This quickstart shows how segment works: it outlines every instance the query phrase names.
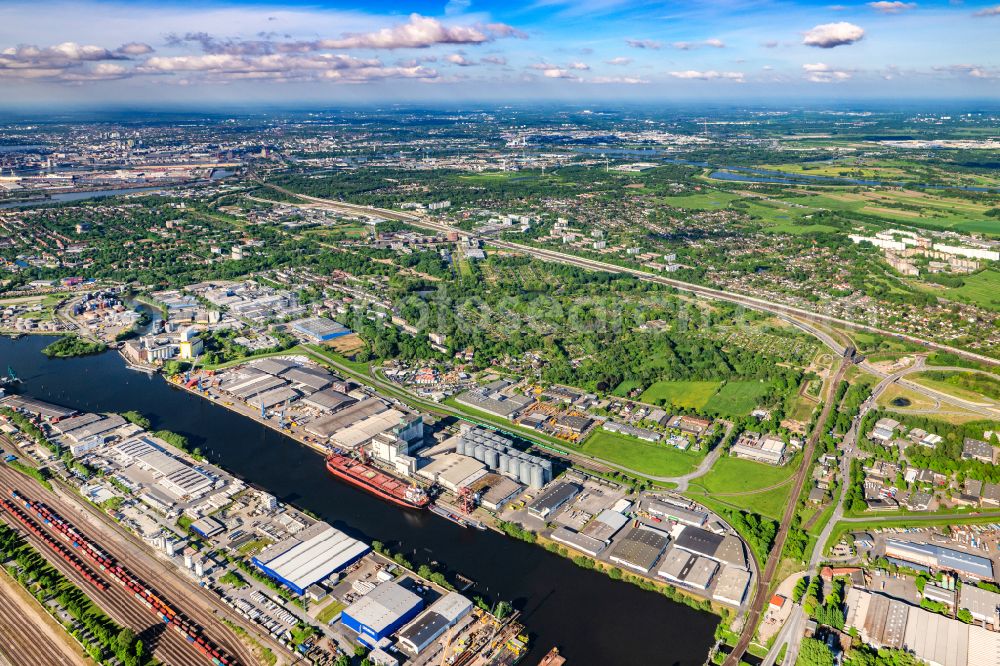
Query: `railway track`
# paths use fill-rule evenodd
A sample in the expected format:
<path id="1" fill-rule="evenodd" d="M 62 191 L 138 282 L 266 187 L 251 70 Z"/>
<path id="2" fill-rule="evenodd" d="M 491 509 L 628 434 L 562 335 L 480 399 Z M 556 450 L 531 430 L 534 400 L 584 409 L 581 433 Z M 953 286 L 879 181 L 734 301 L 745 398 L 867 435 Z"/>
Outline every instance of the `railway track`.
<path id="1" fill-rule="evenodd" d="M 205 666 L 205 661 L 187 645 L 185 640 L 175 633 L 172 637 L 162 622 L 154 622 L 152 614 L 121 586 L 109 583 L 105 590 L 99 590 L 86 581 L 81 574 L 59 557 L 55 557 L 44 541 L 24 528 L 5 513 L 2 518 L 11 526 L 58 571 L 80 589 L 118 625 L 132 629 L 143 643 L 158 659 L 172 666 Z"/>
<path id="2" fill-rule="evenodd" d="M 793 488 L 772 547 L 762 572 L 757 581 L 753 601 L 744 619 L 744 623 L 738 643 L 725 659 L 723 666 L 738 666 L 752 639 L 762 616 L 764 606 L 769 600 L 768 591 L 781 560 L 781 556 L 788 533 L 798 505 L 797 500 L 811 471 L 813 457 L 818 440 L 827 424 L 827 420 L 834 406 L 833 395 L 851 364 L 843 360 L 828 387 L 828 395 L 825 400 L 823 409 L 807 442 L 803 453 L 803 457 L 796 475 Z"/>
<path id="3" fill-rule="evenodd" d="M 48 634 L 45 628 L 39 625 L 47 620 L 38 616 L 45 612 L 40 609 L 27 607 L 28 602 L 13 597 L 18 592 L 12 588 L 16 583 L 4 579 L 0 584 L 0 664 L 5 657 L 8 662 L 20 666 L 80 666 L 85 663 L 82 657 L 72 654 L 69 648 L 60 644 Z"/>
<path id="4" fill-rule="evenodd" d="M 94 530 L 92 522 L 81 518 L 82 509 L 78 506 L 72 506 L 56 494 L 48 491 L 36 483 L 5 466 L 0 466 L 0 491 L 7 498 L 14 489 L 28 492 L 31 498 L 44 502 L 68 520 L 75 522 L 79 533 L 100 544 L 102 549 L 144 581 L 154 583 L 159 592 L 170 599 L 203 628 L 204 633 L 242 664 L 254 664 L 258 662 L 253 655 L 212 612 L 193 602 L 195 591 L 188 583 L 176 580 L 175 574 L 162 565 L 156 568 L 149 566 L 143 557 L 130 550 L 127 543 L 123 546 L 120 539 L 107 538 L 110 529 Z M 159 639 L 167 627 L 148 607 L 110 575 L 100 571 L 95 571 L 107 584 L 107 590 L 101 592 L 85 581 L 80 574 L 60 559 L 50 556 L 51 551 L 34 536 L 29 534 L 34 545 L 39 546 L 46 558 L 89 594 L 114 619 L 135 630 L 145 644 L 152 647 L 151 641 L 146 640 L 145 635 L 157 642 L 162 642 L 170 657 L 165 663 L 195 666 L 204 666 L 212 662 L 199 652 L 176 631 L 166 631 L 166 637 Z"/>

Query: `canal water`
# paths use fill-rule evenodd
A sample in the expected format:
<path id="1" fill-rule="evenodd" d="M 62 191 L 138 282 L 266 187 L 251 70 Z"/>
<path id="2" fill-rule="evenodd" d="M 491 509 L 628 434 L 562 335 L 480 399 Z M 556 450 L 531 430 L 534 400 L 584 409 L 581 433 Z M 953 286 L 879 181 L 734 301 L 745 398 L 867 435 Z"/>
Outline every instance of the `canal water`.
<path id="1" fill-rule="evenodd" d="M 461 573 L 478 583 L 469 595 L 481 594 L 491 601 L 508 600 L 521 611 L 532 641 L 531 651 L 523 663 L 533 666 L 551 647 L 558 646 L 571 666 L 613 666 L 629 664 L 680 666 L 704 664 L 718 618 L 673 602 L 659 595 L 581 568 L 541 548 L 489 532 L 461 528 L 430 513 L 403 510 L 331 477 L 318 454 L 277 432 L 204 399 L 171 386 L 160 377 L 128 369 L 116 352 L 71 359 L 49 359 L 39 352 L 52 338 L 30 336 L 15 340 L 0 337 L 0 371 L 10 366 L 23 381 L 16 391 L 79 410 L 118 412 L 135 409 L 150 419 L 154 429 L 164 428 L 183 434 L 213 462 L 279 498 L 316 513 L 339 529 L 366 541 L 379 540 L 408 555 L 415 563 L 437 562 L 449 573 Z"/>

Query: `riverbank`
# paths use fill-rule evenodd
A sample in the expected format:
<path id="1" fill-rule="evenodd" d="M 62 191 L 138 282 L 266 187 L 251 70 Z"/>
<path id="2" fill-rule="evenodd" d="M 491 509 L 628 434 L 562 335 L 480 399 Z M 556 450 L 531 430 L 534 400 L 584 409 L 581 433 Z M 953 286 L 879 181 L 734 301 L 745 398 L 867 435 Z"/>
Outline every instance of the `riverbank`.
<path id="1" fill-rule="evenodd" d="M 183 435 L 211 461 L 259 489 L 317 516 L 353 537 L 369 542 L 380 541 L 418 566 L 426 563 L 453 580 L 476 581 L 466 594 L 508 601 L 522 613 L 523 622 L 531 628 L 531 645 L 523 663 L 536 663 L 555 644 L 570 663 L 669 663 L 681 666 L 702 666 L 713 643 L 718 617 L 671 601 L 661 594 L 622 584 L 601 573 L 582 568 L 547 550 L 487 530 L 465 529 L 425 512 L 405 511 L 362 490 L 334 479 L 317 459 L 316 454 L 274 427 L 261 428 L 261 422 L 244 418 L 216 402 L 191 395 L 156 376 L 129 370 L 115 354 L 51 360 L 37 353 L 47 340 L 34 336 L 18 340 L 0 339 L 0 368 L 13 363 L 24 380 L 18 392 L 83 411 L 120 413 L 134 410 L 150 418 L 153 430 L 166 429 Z"/>
<path id="2" fill-rule="evenodd" d="M 694 609 L 712 613 L 726 620 L 734 612 L 738 613 L 743 609 L 735 609 L 694 591 L 679 587 L 653 577 L 634 573 L 628 573 L 613 565 L 593 558 L 564 544 L 557 543 L 542 535 L 531 532 L 533 539 L 520 539 L 566 559 L 579 567 L 602 573 L 614 581 L 629 583 L 642 589 L 660 594 L 674 602 L 686 605 Z M 294 424 L 277 422 L 272 418 L 263 417 L 259 411 L 237 400 L 214 393 L 211 388 L 201 388 L 196 384 L 190 386 L 178 376 L 168 379 L 171 385 L 256 422 L 307 447 L 325 458 L 329 451 L 327 447 L 296 431 Z M 507 538 L 518 539 L 502 528 L 503 520 L 500 515 L 482 511 L 465 516 L 453 505 L 443 502 L 436 502 L 446 511 L 429 513 L 465 528 L 475 527 L 476 523 Z M 396 472 L 390 470 L 379 470 L 394 477 Z M 448 513 L 453 513 L 462 520 L 449 517 Z M 758 573 L 754 565 L 753 576 L 757 577 Z M 724 522 L 722 516 L 715 516 L 719 521 Z"/>

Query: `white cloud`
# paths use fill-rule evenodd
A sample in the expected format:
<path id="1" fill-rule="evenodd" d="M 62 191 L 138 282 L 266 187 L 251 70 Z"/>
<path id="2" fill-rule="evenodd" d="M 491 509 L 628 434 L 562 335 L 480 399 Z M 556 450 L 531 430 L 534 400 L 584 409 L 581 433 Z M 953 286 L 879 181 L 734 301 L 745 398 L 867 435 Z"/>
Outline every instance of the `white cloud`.
<path id="1" fill-rule="evenodd" d="M 623 56 L 619 56 L 606 61 L 605 62 L 606 64 L 614 66 L 625 66 L 633 62 L 632 58 L 625 57 Z"/>
<path id="2" fill-rule="evenodd" d="M 586 81 L 587 83 L 602 84 L 624 84 L 631 85 L 646 84 L 650 81 L 635 77 L 596 77 Z"/>
<path id="3" fill-rule="evenodd" d="M 934 71 L 959 75 L 963 75 L 979 79 L 1000 79 L 1000 69 L 993 69 L 979 65 L 969 64 L 958 64 L 954 65 L 934 67 Z"/>
<path id="4" fill-rule="evenodd" d="M 670 45 L 677 50 L 693 50 L 705 47 L 720 48 L 725 48 L 726 46 L 722 40 L 716 38 L 713 38 L 702 41 L 682 41 L 674 42 Z"/>
<path id="5" fill-rule="evenodd" d="M 899 0 L 880 0 L 875 2 L 869 2 L 868 6 L 880 13 L 887 14 L 898 14 L 916 8 L 917 4 L 913 2 L 903 2 Z"/>
<path id="6" fill-rule="evenodd" d="M 445 61 L 461 67 L 473 66 L 475 63 L 469 60 L 461 53 L 448 54 L 444 59 Z"/>
<path id="7" fill-rule="evenodd" d="M 838 46 L 852 44 L 862 39 L 866 32 L 857 25 L 847 22 L 838 22 L 818 25 L 804 33 L 803 44 L 820 48 L 833 48 Z"/>
<path id="8" fill-rule="evenodd" d="M 812 64 L 805 64 L 802 66 L 808 81 L 816 83 L 828 83 L 844 81 L 851 78 L 852 73 L 844 70 L 836 70 L 824 63 L 816 63 Z"/>
<path id="9" fill-rule="evenodd" d="M 686 70 L 684 71 L 673 71 L 669 72 L 670 76 L 680 79 L 695 80 L 725 80 L 742 83 L 745 79 L 745 74 L 741 72 L 723 72 L 712 70 L 703 71 L 693 70 Z"/>
<path id="10" fill-rule="evenodd" d="M 583 71 L 590 70 L 590 66 L 588 64 L 581 62 L 573 62 L 566 66 L 568 69 L 577 70 Z"/>
<path id="11" fill-rule="evenodd" d="M 627 39 L 626 44 L 632 48 L 643 49 L 657 50 L 661 49 L 663 45 L 662 42 L 651 40 L 643 40 Z"/>
<path id="12" fill-rule="evenodd" d="M 373 58 L 363 59 L 341 54 L 316 54 L 312 55 L 290 54 L 273 54 L 258 56 L 244 56 L 228 54 L 203 54 L 187 56 L 158 56 L 150 58 L 135 71 L 145 74 L 197 73 L 217 79 L 235 79 L 248 78 L 281 80 L 304 79 L 319 79 L 331 81 L 360 82 L 393 78 L 434 79 L 439 76 L 436 71 L 414 63 L 406 63 L 393 67 L 386 67 L 380 60 Z"/>
<path id="13" fill-rule="evenodd" d="M 369 33 L 350 34 L 338 39 L 322 39 L 312 43 L 316 49 L 349 49 L 353 48 L 374 49 L 424 48 L 440 44 L 481 44 L 505 37 L 526 37 L 526 35 L 508 25 L 500 23 L 482 24 L 462 26 L 446 26 L 436 19 L 414 13 L 410 15 L 408 22 Z"/>
<path id="14" fill-rule="evenodd" d="M 985 8 L 974 13 L 973 16 L 978 17 L 987 17 L 1000 16 L 1000 5 L 996 5 L 991 7 Z"/>
<path id="15" fill-rule="evenodd" d="M 546 78 L 565 79 L 577 79 L 580 78 L 565 69 L 558 68 L 551 68 L 543 70 L 543 74 Z"/>
<path id="16" fill-rule="evenodd" d="M 497 55 L 491 56 L 485 56 L 480 59 L 482 63 L 486 64 L 501 65 L 499 66 L 507 65 L 507 58 Z"/>
<path id="17" fill-rule="evenodd" d="M 140 42 L 129 42 L 116 49 L 116 53 L 128 56 L 136 56 L 145 55 L 154 52 L 154 49 L 148 44 Z"/>

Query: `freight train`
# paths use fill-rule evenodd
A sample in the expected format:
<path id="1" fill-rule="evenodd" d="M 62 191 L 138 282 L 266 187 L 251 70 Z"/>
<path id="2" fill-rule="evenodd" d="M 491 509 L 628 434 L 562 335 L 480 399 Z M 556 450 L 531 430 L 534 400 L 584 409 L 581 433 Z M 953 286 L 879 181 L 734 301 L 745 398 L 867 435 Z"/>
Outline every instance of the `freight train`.
<path id="1" fill-rule="evenodd" d="M 47 547 L 57 554 L 73 568 L 87 581 L 102 591 L 106 589 L 106 583 L 97 577 L 94 571 L 88 566 L 68 548 L 43 531 L 31 517 L 12 502 L 4 498 L 0 502 L 5 510 L 25 528 L 45 543 Z"/>
<path id="2" fill-rule="evenodd" d="M 12 498 L 37 515 L 42 522 L 64 539 L 89 562 L 116 580 L 165 623 L 171 626 L 189 642 L 215 666 L 233 666 L 239 663 L 206 637 L 201 627 L 180 612 L 159 593 L 102 550 L 91 540 L 76 530 L 72 524 L 42 502 L 30 500 L 15 489 L 11 492 Z M 31 531 L 42 539 L 76 568 L 86 580 L 102 590 L 106 589 L 105 584 L 68 549 L 40 530 L 36 522 L 10 500 L 2 499 L 2 506 Z M 74 564 L 75 559 L 83 568 Z"/>

